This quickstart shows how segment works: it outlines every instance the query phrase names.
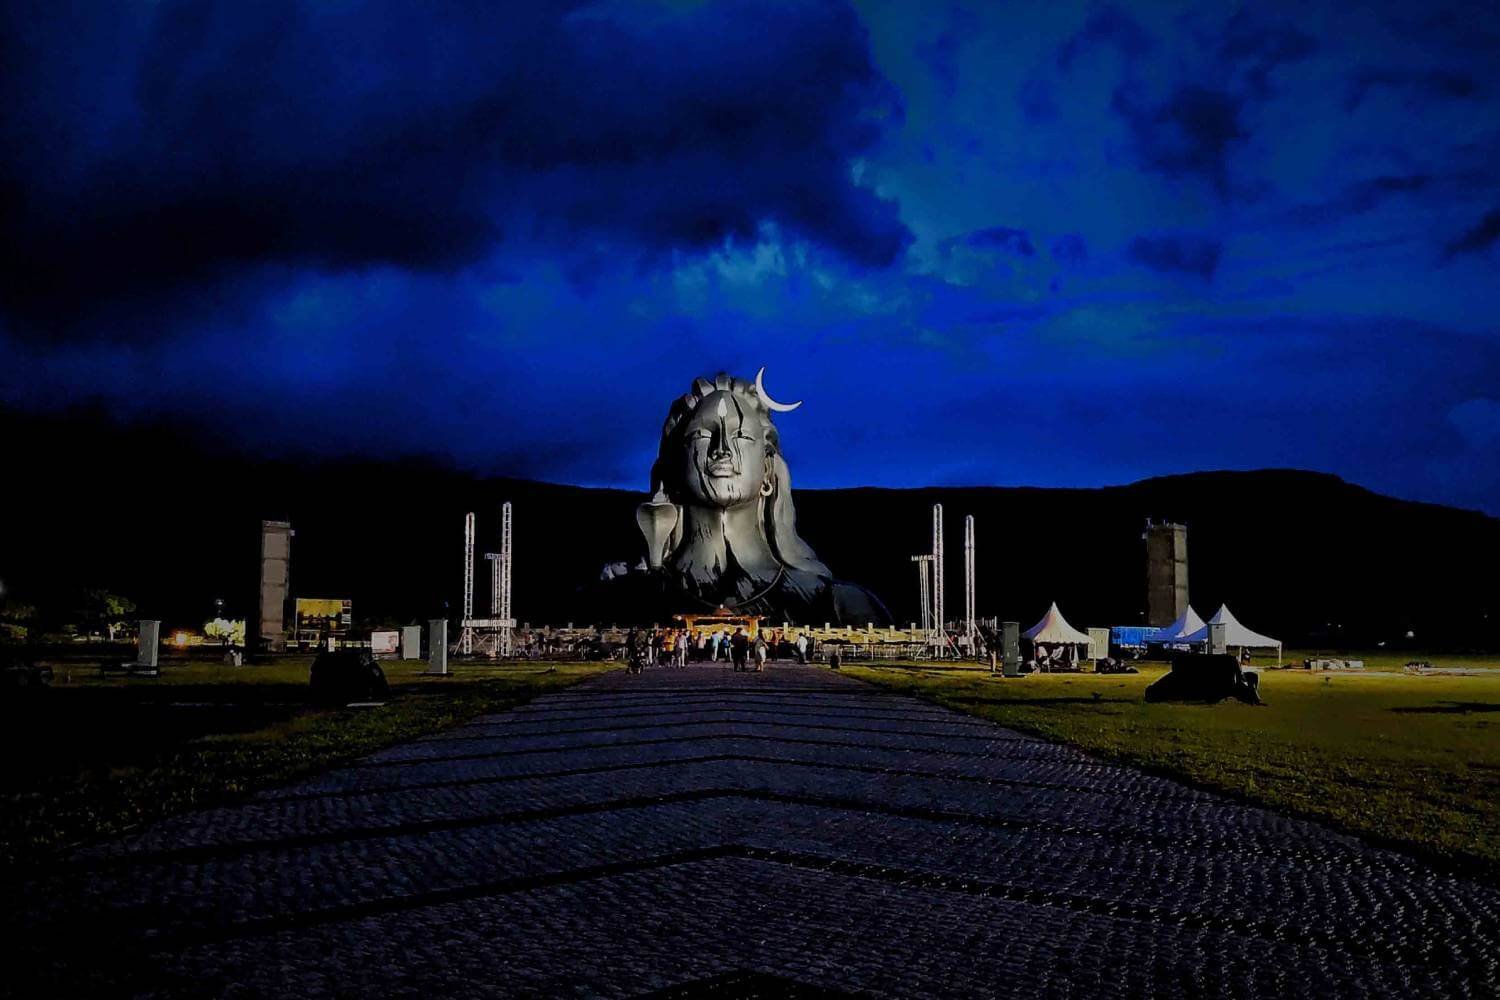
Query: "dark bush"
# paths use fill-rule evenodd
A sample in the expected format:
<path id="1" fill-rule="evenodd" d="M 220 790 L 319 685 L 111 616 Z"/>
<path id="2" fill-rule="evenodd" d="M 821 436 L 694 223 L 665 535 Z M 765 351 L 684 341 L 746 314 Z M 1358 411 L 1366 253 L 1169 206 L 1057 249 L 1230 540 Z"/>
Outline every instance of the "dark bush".
<path id="1" fill-rule="evenodd" d="M 1148 687 L 1143 695 L 1146 702 L 1180 701 L 1213 703 L 1233 697 L 1249 704 L 1261 704 L 1258 692 L 1258 675 L 1243 673 L 1238 658 L 1231 655 L 1181 654 L 1173 657 L 1171 671 Z"/>
<path id="2" fill-rule="evenodd" d="M 310 669 L 310 694 L 315 703 L 327 705 L 346 704 L 350 702 L 383 700 L 388 694 L 388 685 L 383 670 L 374 662 L 369 652 L 362 650 L 340 650 L 319 652 Z"/>

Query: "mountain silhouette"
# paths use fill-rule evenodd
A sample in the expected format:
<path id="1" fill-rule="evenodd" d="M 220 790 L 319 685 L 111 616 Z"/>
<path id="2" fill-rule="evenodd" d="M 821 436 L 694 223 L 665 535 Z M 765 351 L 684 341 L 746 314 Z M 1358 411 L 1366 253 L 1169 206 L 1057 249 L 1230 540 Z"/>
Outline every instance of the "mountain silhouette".
<path id="1" fill-rule="evenodd" d="M 577 593 L 610 562 L 639 560 L 642 548 L 633 513 L 643 493 L 484 477 L 422 459 L 313 461 L 218 454 L 200 435 L 161 427 L 119 428 L 97 413 L 75 411 L 57 417 L 0 412 L 9 468 L 0 554 L 0 580 L 16 598 L 42 607 L 62 606 L 79 588 L 103 588 L 132 598 L 144 614 L 187 625 L 210 618 L 217 597 L 238 617 L 254 613 L 260 519 L 288 519 L 293 525 L 292 591 L 299 596 L 352 598 L 356 619 L 369 623 L 408 622 L 460 608 L 463 514 L 478 512 L 477 609 L 488 610 L 489 569 L 481 554 L 498 549 L 500 503 L 514 502 L 514 609 L 522 622 L 561 624 L 577 620 Z M 930 551 L 931 504 L 944 505 L 948 617 L 961 614 L 963 518 L 976 516 L 978 614 L 1032 624 L 1054 599 L 1078 627 L 1144 623 L 1144 527 L 1147 517 L 1187 523 L 1191 602 L 1205 617 L 1226 601 L 1246 625 L 1291 643 L 1360 645 L 1382 641 L 1428 648 L 1495 648 L 1494 626 L 1500 617 L 1500 520 L 1475 512 L 1385 497 L 1327 474 L 1290 470 L 1194 473 L 1096 489 L 956 488 L 797 490 L 799 531 L 838 577 L 874 589 L 902 623 L 918 618 L 915 553 Z"/>

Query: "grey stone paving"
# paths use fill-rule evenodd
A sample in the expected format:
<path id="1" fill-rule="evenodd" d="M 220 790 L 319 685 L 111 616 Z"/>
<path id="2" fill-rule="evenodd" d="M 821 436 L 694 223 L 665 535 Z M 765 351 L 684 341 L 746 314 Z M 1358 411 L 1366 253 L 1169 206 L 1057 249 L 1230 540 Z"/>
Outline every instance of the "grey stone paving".
<path id="1" fill-rule="evenodd" d="M 771 995 L 796 983 L 832 994 L 1007 996 L 1495 996 L 1500 990 L 1500 890 L 1304 822 L 1258 810 L 817 669 L 777 666 L 760 675 L 711 668 L 606 675 L 513 711 L 375 754 L 360 764 L 265 793 L 239 806 L 177 817 L 137 836 L 96 847 L 19 887 L 20 910 L 58 989 L 120 990 L 146 996 L 689 996 L 719 983 L 718 995 Z M 57 940 L 87 942 L 58 961 Z M 777 977 L 782 987 L 742 987 L 757 977 Z"/>

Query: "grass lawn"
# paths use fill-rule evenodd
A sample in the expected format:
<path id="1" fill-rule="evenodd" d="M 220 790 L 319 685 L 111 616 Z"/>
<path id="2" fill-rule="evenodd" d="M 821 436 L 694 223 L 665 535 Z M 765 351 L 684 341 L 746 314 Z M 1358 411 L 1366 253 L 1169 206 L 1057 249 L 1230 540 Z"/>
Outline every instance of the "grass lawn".
<path id="1" fill-rule="evenodd" d="M 131 830 L 169 814 L 214 804 L 360 757 L 385 746 L 460 723 L 480 714 L 501 710 L 617 666 L 611 663 L 454 666 L 452 677 L 427 677 L 421 661 L 383 661 L 391 696 L 381 708 L 318 709 L 307 706 L 308 657 L 262 666 L 228 667 L 215 662 L 167 663 L 158 679 L 99 678 L 94 670 L 57 666 L 54 686 L 30 697 L 7 699 L 0 716 L 0 745 L 9 764 L 0 775 L 0 867 L 43 859 L 59 848 Z"/>
<path id="2" fill-rule="evenodd" d="M 1494 873 L 1500 871 L 1500 669 L 1481 676 L 1396 676 L 1262 670 L 1263 707 L 1226 702 L 1214 706 L 1143 703 L 1144 688 L 1167 671 L 1164 664 L 1146 664 L 1138 675 L 1049 674 L 1003 679 L 977 669 L 945 669 L 911 664 L 875 667 L 847 665 L 845 673 L 1099 754 L 1353 832 Z M 1450 663 L 1451 657 L 1426 657 L 1441 665 L 1481 666 L 1480 662 Z"/>

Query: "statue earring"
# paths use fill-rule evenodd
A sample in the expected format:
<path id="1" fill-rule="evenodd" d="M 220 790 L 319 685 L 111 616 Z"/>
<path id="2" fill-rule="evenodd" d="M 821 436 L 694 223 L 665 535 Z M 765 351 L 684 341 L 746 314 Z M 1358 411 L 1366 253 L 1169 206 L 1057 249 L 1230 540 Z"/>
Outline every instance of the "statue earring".
<path id="1" fill-rule="evenodd" d="M 770 497 L 774 491 L 774 486 L 772 478 L 768 477 L 763 480 L 759 493 L 763 497 Z"/>

